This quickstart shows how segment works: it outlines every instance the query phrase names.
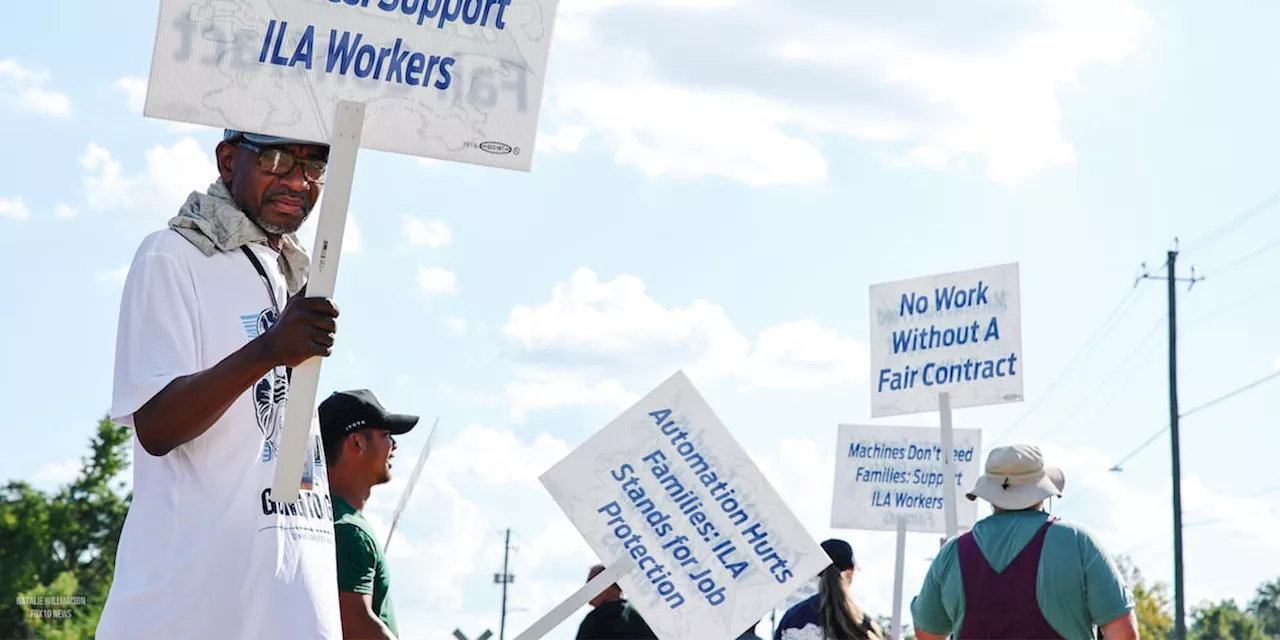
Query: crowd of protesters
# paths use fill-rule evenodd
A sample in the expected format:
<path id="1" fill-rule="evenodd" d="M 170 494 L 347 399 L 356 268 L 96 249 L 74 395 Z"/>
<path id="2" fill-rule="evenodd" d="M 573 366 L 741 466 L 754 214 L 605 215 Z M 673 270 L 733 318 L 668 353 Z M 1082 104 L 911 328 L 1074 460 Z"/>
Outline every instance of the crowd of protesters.
<path id="1" fill-rule="evenodd" d="M 320 404 L 297 502 L 279 503 L 271 495 L 293 366 L 332 353 L 339 312 L 333 301 L 304 293 L 310 259 L 294 235 L 320 197 L 329 149 L 327 145 L 228 130 L 216 149 L 218 175 L 205 192 L 192 193 L 166 227 L 145 237 L 137 250 L 124 284 L 117 337 L 111 419 L 134 430 L 134 493 L 117 552 L 114 579 L 96 632 L 100 640 L 179 637 L 193 640 L 237 638 L 397 638 L 388 562 L 362 511 L 373 486 L 389 482 L 396 437 L 415 427 L 418 417 L 391 413 L 367 390 L 337 392 Z M 1129 640 L 1138 638 L 1133 596 L 1113 561 L 1089 531 L 1047 513 L 1045 501 L 1062 495 L 1066 478 L 1034 446 L 1014 445 L 990 451 L 983 474 L 965 497 L 990 503 L 993 513 L 942 545 L 909 607 L 917 639 L 937 640 L 949 637 L 1018 640 Z M 832 538 L 821 543 L 831 562 L 819 573 L 817 593 L 788 608 L 773 629 L 772 640 L 880 640 L 889 636 L 852 594 L 858 565 L 849 542 Z M 578 640 L 657 640 L 643 617 L 615 583 L 595 597 L 577 632 Z M 738 640 L 759 638 L 753 625 Z M 605 568 L 594 566 L 588 581 Z"/>

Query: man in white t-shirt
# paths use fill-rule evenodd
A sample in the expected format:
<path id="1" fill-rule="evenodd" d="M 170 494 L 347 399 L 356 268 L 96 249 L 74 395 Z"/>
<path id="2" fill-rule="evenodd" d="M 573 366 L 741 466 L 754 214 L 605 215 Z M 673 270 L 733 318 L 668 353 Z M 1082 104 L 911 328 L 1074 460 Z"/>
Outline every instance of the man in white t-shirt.
<path id="1" fill-rule="evenodd" d="M 205 193 L 193 192 L 166 228 L 146 236 L 135 255 L 123 289 L 116 349 L 112 420 L 133 428 L 133 499 L 118 546 L 114 580 L 95 636 L 100 640 L 341 639 L 331 502 L 318 427 L 313 419 L 311 446 L 298 501 L 286 504 L 272 500 L 271 491 L 292 367 L 312 357 L 331 355 L 338 312 L 332 301 L 301 294 L 310 261 L 294 235 L 319 198 L 328 146 L 228 130 L 215 150 L 219 176 Z"/>

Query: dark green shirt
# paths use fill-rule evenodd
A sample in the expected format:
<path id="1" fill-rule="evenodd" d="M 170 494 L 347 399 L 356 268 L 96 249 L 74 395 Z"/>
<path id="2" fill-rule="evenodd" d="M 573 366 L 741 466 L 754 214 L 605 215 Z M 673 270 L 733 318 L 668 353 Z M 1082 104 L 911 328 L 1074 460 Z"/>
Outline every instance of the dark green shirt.
<path id="1" fill-rule="evenodd" d="M 390 580 L 387 562 L 373 530 L 360 512 L 339 496 L 332 495 L 337 561 L 338 591 L 370 595 L 372 600 L 372 610 L 398 638 L 399 633 L 396 626 L 394 610 L 389 594 Z"/>

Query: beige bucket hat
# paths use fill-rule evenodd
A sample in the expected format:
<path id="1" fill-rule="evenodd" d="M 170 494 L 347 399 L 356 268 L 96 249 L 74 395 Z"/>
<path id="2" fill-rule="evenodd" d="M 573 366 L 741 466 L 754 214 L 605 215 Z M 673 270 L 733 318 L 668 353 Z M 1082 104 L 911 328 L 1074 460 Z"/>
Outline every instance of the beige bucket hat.
<path id="1" fill-rule="evenodd" d="M 984 474 L 976 481 L 974 488 L 965 495 L 970 501 L 980 498 L 1003 510 L 1021 510 L 1029 508 L 1050 497 L 1061 497 L 1065 486 L 1065 476 L 1060 468 L 1045 466 L 1043 455 L 1038 447 L 1031 445 L 1012 445 L 993 449 L 988 455 Z"/>

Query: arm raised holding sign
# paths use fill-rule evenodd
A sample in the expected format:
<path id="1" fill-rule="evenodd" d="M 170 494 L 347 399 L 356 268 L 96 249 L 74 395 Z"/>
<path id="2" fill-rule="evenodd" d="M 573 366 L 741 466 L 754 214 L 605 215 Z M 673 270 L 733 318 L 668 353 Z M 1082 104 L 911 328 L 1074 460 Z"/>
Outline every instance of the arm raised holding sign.
<path id="1" fill-rule="evenodd" d="M 288 304 L 280 320 L 267 331 L 209 369 L 177 378 L 136 411 L 133 417 L 135 430 L 142 447 L 152 456 L 163 456 L 204 433 L 220 419 L 235 400 L 264 375 L 279 366 L 291 367 L 314 356 L 327 356 L 331 354 L 338 311 L 332 301 L 322 298 L 294 298 Z"/>

